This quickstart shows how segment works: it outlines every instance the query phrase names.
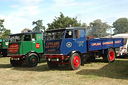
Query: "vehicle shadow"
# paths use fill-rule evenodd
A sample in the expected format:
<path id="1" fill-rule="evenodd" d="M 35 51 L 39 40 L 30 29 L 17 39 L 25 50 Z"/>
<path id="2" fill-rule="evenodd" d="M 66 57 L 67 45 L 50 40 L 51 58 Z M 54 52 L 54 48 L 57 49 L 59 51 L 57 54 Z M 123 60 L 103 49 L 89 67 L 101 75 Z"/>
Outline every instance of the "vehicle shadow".
<path id="1" fill-rule="evenodd" d="M 35 71 L 39 72 L 46 71 L 54 71 L 58 70 L 63 71 L 67 71 L 71 70 L 67 67 L 69 66 L 59 66 L 53 69 L 50 69 L 47 64 L 39 65 L 35 67 L 27 67 L 25 64 L 19 67 L 16 67 L 12 68 L 13 70 L 26 71 Z"/>
<path id="2" fill-rule="evenodd" d="M 57 67 L 53 69 L 49 68 L 47 64 L 47 61 L 44 59 L 42 59 L 40 63 L 35 67 L 28 67 L 25 63 L 22 65 L 17 67 L 13 67 L 13 70 L 26 71 L 38 71 L 36 72 L 45 71 L 52 71 L 56 70 L 65 71 L 69 71 L 70 70 L 68 66 L 64 65 L 60 65 Z"/>
<path id="3" fill-rule="evenodd" d="M 97 63 L 102 62 L 100 63 L 105 63 L 102 58 L 97 58 L 93 61 L 87 61 L 85 60 L 84 64 L 86 64 L 93 63 L 93 62 Z"/>
<path id="4" fill-rule="evenodd" d="M 46 62 L 42 62 L 46 64 L 35 66 L 37 67 L 27 67 L 27 65 L 25 64 L 21 65 L 23 66 L 18 67 L 14 67 L 13 70 L 17 70 L 26 71 L 40 71 L 38 72 L 43 71 L 57 71 L 55 70 L 64 71 L 74 71 L 70 69 L 69 66 L 70 65 L 60 65 L 57 67 L 53 69 L 49 68 Z M 97 63 L 102 62 L 100 63 L 105 62 L 101 59 L 97 59 L 96 58 L 95 63 Z M 89 63 L 93 63 L 91 62 L 85 62 L 85 64 Z"/>
<path id="5" fill-rule="evenodd" d="M 10 68 L 13 67 L 9 64 L 0 64 L 0 68 Z"/>
<path id="6" fill-rule="evenodd" d="M 42 59 L 40 63 L 35 67 L 28 67 L 24 62 L 21 66 L 13 67 L 10 63 L 4 64 L 0 64 L 0 68 L 11 68 L 11 70 L 15 70 L 24 71 L 38 71 L 36 72 L 40 71 L 38 72 L 43 71 L 49 71 L 53 70 L 52 71 L 56 70 L 65 71 L 69 71 L 70 70 L 68 66 L 64 65 L 60 65 L 56 68 L 52 69 L 50 69 L 47 64 L 45 59 Z"/>
<path id="7" fill-rule="evenodd" d="M 92 75 L 96 76 L 105 77 L 117 79 L 126 79 L 127 81 L 128 77 L 128 61 L 126 60 L 116 60 L 115 62 L 111 63 L 109 63 L 103 67 L 99 69 L 83 69 L 76 73 L 76 74 L 88 76 L 88 75 Z"/>

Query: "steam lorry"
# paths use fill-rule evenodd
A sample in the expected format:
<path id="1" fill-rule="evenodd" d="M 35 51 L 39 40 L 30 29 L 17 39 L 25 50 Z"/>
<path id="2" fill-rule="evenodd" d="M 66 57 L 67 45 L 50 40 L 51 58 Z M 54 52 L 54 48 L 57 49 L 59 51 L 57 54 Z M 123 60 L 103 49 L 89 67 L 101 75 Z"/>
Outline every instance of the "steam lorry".
<path id="1" fill-rule="evenodd" d="M 8 40 L 0 39 L 0 56 L 7 57 L 7 53 L 8 45 L 9 44 Z"/>
<path id="2" fill-rule="evenodd" d="M 115 49 L 120 47 L 123 46 L 123 38 L 106 38 L 90 39 L 86 39 L 86 31 L 84 27 L 69 27 L 67 28 L 61 29 L 57 29 L 46 31 L 44 54 L 46 57 L 48 66 L 51 68 L 55 68 L 56 67 L 60 64 L 70 65 L 69 66 L 70 68 L 74 70 L 75 70 L 80 68 L 80 65 L 84 65 L 85 60 L 89 60 L 91 61 L 95 60 L 95 56 L 103 57 L 104 62 L 113 62 L 115 59 Z"/>
<path id="3" fill-rule="evenodd" d="M 32 67 L 37 66 L 38 62 L 39 62 L 41 57 L 43 56 L 44 51 L 43 47 L 44 48 L 43 44 L 44 46 L 43 36 L 42 32 L 26 32 L 26 33 L 10 34 L 9 37 L 10 39 L 8 49 L 8 56 L 11 57 L 10 60 L 11 65 L 14 66 L 20 66 L 23 64 L 21 63 L 25 63 L 30 67 Z"/>

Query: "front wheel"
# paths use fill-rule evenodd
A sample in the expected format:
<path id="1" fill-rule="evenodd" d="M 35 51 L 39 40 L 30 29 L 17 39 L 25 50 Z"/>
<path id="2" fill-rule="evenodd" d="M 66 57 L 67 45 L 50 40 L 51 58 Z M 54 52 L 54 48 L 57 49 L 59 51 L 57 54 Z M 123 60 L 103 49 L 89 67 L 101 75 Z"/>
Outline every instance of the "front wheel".
<path id="1" fill-rule="evenodd" d="M 32 53 L 28 55 L 26 59 L 26 62 L 29 67 L 33 67 L 37 66 L 38 62 L 38 55 L 34 53 Z"/>
<path id="2" fill-rule="evenodd" d="M 106 50 L 104 55 L 103 58 L 104 62 L 113 62 L 115 59 L 115 52 L 111 47 L 110 49 Z"/>
<path id="3" fill-rule="evenodd" d="M 22 62 L 21 61 L 11 60 L 10 58 L 10 62 L 13 67 L 20 66 L 22 65 Z"/>
<path id="4" fill-rule="evenodd" d="M 75 53 L 70 57 L 69 62 L 69 66 L 72 70 L 76 70 L 80 68 L 81 63 L 81 59 L 79 54 L 77 53 Z"/>
<path id="5" fill-rule="evenodd" d="M 47 61 L 47 66 L 48 64 L 49 68 L 53 69 L 59 66 L 58 65 L 58 64 L 55 63 L 51 61 Z"/>
<path id="6" fill-rule="evenodd" d="M 7 57 L 7 50 L 3 50 L 2 55 L 4 56 L 2 57 Z"/>

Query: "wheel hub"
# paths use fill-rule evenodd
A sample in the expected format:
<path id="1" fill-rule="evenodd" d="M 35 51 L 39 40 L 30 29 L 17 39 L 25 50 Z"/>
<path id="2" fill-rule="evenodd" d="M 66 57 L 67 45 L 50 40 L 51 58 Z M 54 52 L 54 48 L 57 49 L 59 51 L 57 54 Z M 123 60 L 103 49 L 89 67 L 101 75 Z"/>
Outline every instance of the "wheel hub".
<path id="1" fill-rule="evenodd" d="M 110 51 L 109 56 L 109 57 L 111 61 L 115 59 L 114 58 L 115 56 L 113 51 Z"/>
<path id="2" fill-rule="evenodd" d="M 78 63 L 78 60 L 76 60 L 76 63 Z"/>
<path id="3" fill-rule="evenodd" d="M 35 61 L 35 59 L 32 59 L 33 64 Z"/>
<path id="4" fill-rule="evenodd" d="M 80 64 L 80 60 L 79 56 L 76 55 L 73 60 L 73 63 L 75 67 L 78 67 Z"/>

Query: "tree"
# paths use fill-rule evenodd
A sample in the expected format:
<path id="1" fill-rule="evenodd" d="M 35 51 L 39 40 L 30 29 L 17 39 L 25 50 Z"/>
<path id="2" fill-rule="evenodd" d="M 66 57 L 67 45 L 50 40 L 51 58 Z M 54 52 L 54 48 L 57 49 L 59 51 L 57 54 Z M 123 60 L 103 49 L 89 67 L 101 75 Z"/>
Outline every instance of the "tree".
<path id="1" fill-rule="evenodd" d="M 45 31 L 45 26 L 43 26 L 42 20 L 36 20 L 38 21 L 33 21 L 32 24 L 35 25 L 36 25 L 32 30 L 35 32 L 40 32 L 41 30 Z"/>
<path id="2" fill-rule="evenodd" d="M 27 28 L 26 28 L 22 30 L 21 33 L 32 31 L 31 29 Z"/>
<path id="3" fill-rule="evenodd" d="M 115 27 L 114 31 L 114 34 L 121 33 L 123 33 L 128 32 L 128 19 L 126 18 L 121 18 L 117 19 L 113 24 L 114 29 Z"/>
<path id="4" fill-rule="evenodd" d="M 86 23 L 82 23 L 83 24 L 80 26 L 85 27 L 87 28 L 88 27 Z"/>
<path id="5" fill-rule="evenodd" d="M 98 19 L 96 20 L 95 20 L 92 22 L 90 24 L 88 32 L 87 31 L 88 36 L 93 36 L 98 38 L 103 37 L 107 35 L 109 34 L 106 32 L 108 28 L 112 27 L 107 24 L 105 23 L 107 22 L 102 22 L 100 21 L 102 20 Z"/>
<path id="6" fill-rule="evenodd" d="M 4 39 L 8 38 L 8 34 L 9 35 L 11 31 L 5 28 L 3 24 L 4 20 L 0 19 L 0 39 Z"/>
<path id="7" fill-rule="evenodd" d="M 77 17 L 75 18 L 71 18 L 67 16 L 66 17 L 63 15 L 64 14 L 60 12 L 60 16 L 59 17 L 55 17 L 55 18 L 52 23 L 48 23 L 47 26 L 48 24 L 48 29 L 54 29 L 65 28 L 70 26 L 74 27 L 77 26 L 81 26 L 81 23 L 77 21 Z"/>

